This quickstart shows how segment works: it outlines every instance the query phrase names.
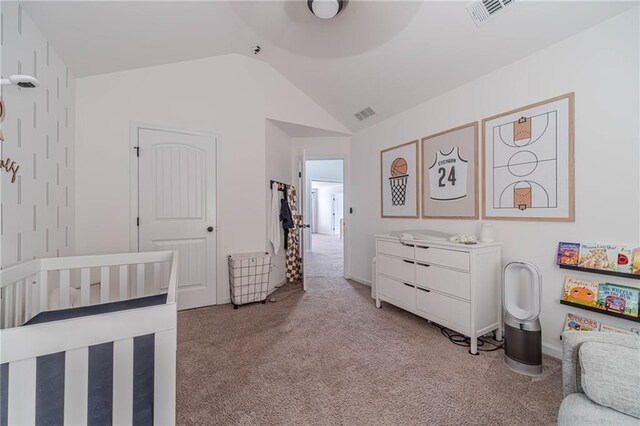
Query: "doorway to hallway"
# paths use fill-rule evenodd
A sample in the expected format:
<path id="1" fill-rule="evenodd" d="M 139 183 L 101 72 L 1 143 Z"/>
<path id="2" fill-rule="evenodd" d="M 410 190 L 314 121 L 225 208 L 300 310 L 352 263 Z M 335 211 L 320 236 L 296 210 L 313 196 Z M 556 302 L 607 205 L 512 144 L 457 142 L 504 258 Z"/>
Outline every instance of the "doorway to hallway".
<path id="1" fill-rule="evenodd" d="M 306 271 L 305 276 L 312 277 L 344 277 L 344 186 L 343 159 L 335 160 L 306 160 L 306 188 L 310 189 L 310 196 L 306 205 L 309 227 L 306 231 L 305 239 Z"/>

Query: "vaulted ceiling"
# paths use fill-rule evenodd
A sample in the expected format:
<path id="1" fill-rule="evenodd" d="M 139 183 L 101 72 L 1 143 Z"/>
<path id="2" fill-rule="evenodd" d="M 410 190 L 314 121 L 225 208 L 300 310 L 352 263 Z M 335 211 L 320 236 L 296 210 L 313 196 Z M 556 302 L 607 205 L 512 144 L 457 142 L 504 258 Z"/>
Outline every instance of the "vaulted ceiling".
<path id="1" fill-rule="evenodd" d="M 517 1 L 478 29 L 465 9 L 469 2 L 375 1 L 351 0 L 345 11 L 332 20 L 318 20 L 307 10 L 306 1 L 228 1 L 208 2 L 166 1 L 115 2 L 87 1 L 75 2 L 41 1 L 25 2 L 24 7 L 59 54 L 79 77 L 231 53 L 254 56 L 250 47 L 260 44 L 262 52 L 254 57 L 268 63 L 354 132 L 398 113 L 588 28 L 637 5 L 633 2 L 563 1 Z M 361 122 L 352 114 L 369 106 L 378 114 Z M 198 84 L 187 76 L 177 76 L 170 84 Z"/>

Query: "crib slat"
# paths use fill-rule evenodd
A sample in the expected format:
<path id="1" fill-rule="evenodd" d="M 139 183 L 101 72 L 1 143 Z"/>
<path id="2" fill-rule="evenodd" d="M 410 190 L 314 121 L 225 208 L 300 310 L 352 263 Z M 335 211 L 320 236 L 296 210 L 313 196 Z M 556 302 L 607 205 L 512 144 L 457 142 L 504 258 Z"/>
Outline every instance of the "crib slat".
<path id="1" fill-rule="evenodd" d="M 125 425 L 132 424 L 133 420 L 133 358 L 134 354 L 133 347 L 133 338 L 119 340 L 114 342 L 113 388 L 113 425 Z"/>
<path id="2" fill-rule="evenodd" d="M 10 396 L 8 399 L 8 425 L 31 425 L 35 424 L 36 381 L 36 358 L 29 358 L 22 360 L 9 363 L 9 376 L 8 393 Z"/>
<path id="3" fill-rule="evenodd" d="M 175 424 L 176 376 L 176 329 L 164 331 L 155 334 L 154 367 L 154 423 L 159 425 L 170 424 Z"/>
<path id="4" fill-rule="evenodd" d="M 153 290 L 153 294 L 155 295 L 160 294 L 161 290 L 162 280 L 162 264 L 160 263 L 154 263 L 154 269 Z"/>
<path id="5" fill-rule="evenodd" d="M 83 268 L 81 271 L 81 306 L 86 306 L 90 304 L 90 282 L 91 268 Z"/>
<path id="6" fill-rule="evenodd" d="M 27 277 L 25 284 L 25 312 L 24 323 L 32 318 L 32 301 L 33 295 L 32 288 L 34 281 L 36 277 L 32 275 L 32 276 Z"/>
<path id="7" fill-rule="evenodd" d="M 14 316 L 13 321 L 13 326 L 16 327 L 22 325 L 24 297 L 23 298 L 24 280 L 20 280 L 14 284 L 15 288 L 15 300 L 13 316 Z"/>
<path id="8" fill-rule="evenodd" d="M 120 265 L 119 272 L 120 270 L 119 285 L 119 300 L 123 300 L 127 299 L 128 281 L 128 265 Z"/>
<path id="9" fill-rule="evenodd" d="M 88 347 L 83 347 L 65 352 L 65 365 L 70 367 L 65 368 L 64 424 L 75 425 L 87 424 L 88 391 L 87 393 L 88 381 Z"/>
<path id="10" fill-rule="evenodd" d="M 40 299 L 40 312 L 48 310 L 48 271 L 40 271 L 39 275 Z"/>
<path id="11" fill-rule="evenodd" d="M 109 300 L 109 267 L 101 267 L 101 271 L 100 294 L 100 303 L 107 303 Z"/>
<path id="12" fill-rule="evenodd" d="M 60 308 L 67 308 L 71 306 L 70 301 L 69 289 L 70 281 L 70 274 L 69 270 L 59 270 L 60 278 Z"/>
<path id="13" fill-rule="evenodd" d="M 136 293 L 136 297 L 140 297 L 144 296 L 145 278 L 145 264 L 138 264 L 137 267 L 137 279 L 136 284 L 137 288 Z"/>
<path id="14" fill-rule="evenodd" d="M 5 287 L 4 290 L 5 307 L 4 314 L 4 328 L 8 328 L 13 326 L 13 322 L 14 298 L 14 284 Z"/>

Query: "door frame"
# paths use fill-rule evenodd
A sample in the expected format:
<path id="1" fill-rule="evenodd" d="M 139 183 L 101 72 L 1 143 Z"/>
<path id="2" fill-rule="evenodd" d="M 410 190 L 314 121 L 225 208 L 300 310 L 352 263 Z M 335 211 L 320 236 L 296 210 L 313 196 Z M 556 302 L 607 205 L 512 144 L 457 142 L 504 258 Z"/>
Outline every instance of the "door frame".
<path id="1" fill-rule="evenodd" d="M 219 267 L 218 256 L 220 251 L 218 198 L 219 200 L 218 169 L 219 162 L 218 155 L 218 145 L 220 140 L 220 136 L 212 132 L 187 130 L 140 122 L 131 121 L 130 124 L 130 188 L 130 215 L 129 219 L 130 249 L 131 252 L 139 252 L 139 235 L 137 221 L 139 214 L 139 159 L 136 149 L 138 145 L 139 131 L 142 129 L 160 131 L 190 135 L 204 136 L 212 140 L 215 158 L 214 170 L 215 192 L 215 221 L 214 228 L 216 232 L 216 238 L 215 245 L 216 249 L 215 264 L 215 275 L 213 278 L 216 288 L 215 295 L 215 304 L 217 305 L 220 299 L 219 295 L 218 280 Z"/>
<path id="2" fill-rule="evenodd" d="M 351 279 L 351 215 L 348 210 L 351 202 L 351 186 L 349 153 L 321 154 L 316 155 L 306 153 L 304 161 L 333 160 L 343 160 L 343 216 L 345 224 L 345 229 L 343 243 L 343 277 L 346 279 Z M 301 206 L 303 210 L 305 206 Z M 306 183 L 305 190 L 306 192 Z"/>

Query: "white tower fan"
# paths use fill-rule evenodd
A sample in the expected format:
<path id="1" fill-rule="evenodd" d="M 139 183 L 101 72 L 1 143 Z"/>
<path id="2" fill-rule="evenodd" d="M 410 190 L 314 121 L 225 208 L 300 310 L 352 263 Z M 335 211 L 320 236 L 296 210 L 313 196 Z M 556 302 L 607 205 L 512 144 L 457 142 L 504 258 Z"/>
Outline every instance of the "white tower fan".
<path id="1" fill-rule="evenodd" d="M 539 319 L 541 304 L 541 273 L 535 265 L 524 262 L 511 262 L 504 267 L 503 296 L 505 342 L 504 346 L 505 356 L 504 360 L 506 365 L 516 372 L 527 375 L 534 376 L 541 375 L 543 370 L 542 361 L 541 325 Z"/>

